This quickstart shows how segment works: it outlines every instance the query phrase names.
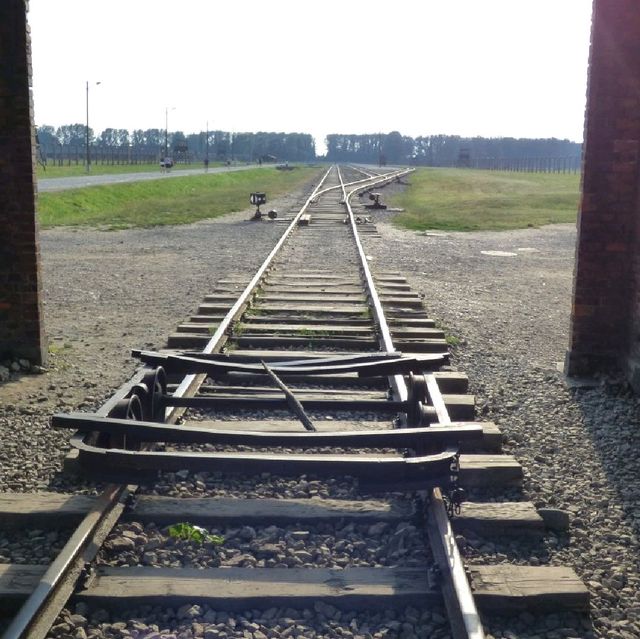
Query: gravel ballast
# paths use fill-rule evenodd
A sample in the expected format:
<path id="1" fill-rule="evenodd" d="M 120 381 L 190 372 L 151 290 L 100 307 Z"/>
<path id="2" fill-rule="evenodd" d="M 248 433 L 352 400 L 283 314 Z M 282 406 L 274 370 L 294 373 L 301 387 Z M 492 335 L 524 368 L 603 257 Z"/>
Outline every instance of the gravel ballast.
<path id="1" fill-rule="evenodd" d="M 342 611 L 319 600 L 312 609 L 271 608 L 264 610 L 250 610 L 239 613 L 228 613 L 214 610 L 205 605 L 186 605 L 176 609 L 169 609 L 151 606 L 129 611 L 127 615 L 112 615 L 106 610 L 89 608 L 80 603 L 73 613 L 65 610 L 48 636 L 58 638 L 74 637 L 85 639 L 191 639 L 195 638 L 212 639 L 263 639 L 274 638 L 339 639 L 397 639 L 401 637 L 428 637 L 432 639 L 446 639 L 449 635 L 445 610 L 439 609 L 423 612 L 410 607 L 398 611 L 384 610 L 374 613 L 357 613 L 353 611 Z"/>
<path id="2" fill-rule="evenodd" d="M 475 392 L 478 418 L 497 422 L 506 437 L 505 452 L 514 454 L 525 468 L 524 495 L 539 507 L 566 510 L 570 520 L 568 537 L 549 535 L 537 552 L 541 564 L 572 566 L 591 591 L 593 628 L 554 617 L 549 628 L 529 620 L 524 622 L 498 620 L 493 627 L 502 629 L 493 636 L 540 637 L 606 637 L 612 639 L 640 638 L 640 468 L 638 420 L 640 401 L 621 380 L 598 379 L 585 386 L 568 384 L 559 369 L 568 345 L 569 319 L 576 232 L 572 224 L 505 232 L 449 233 L 421 234 L 393 228 L 390 214 L 377 215 L 380 239 L 367 238 L 365 246 L 374 269 L 400 271 L 424 298 L 428 315 L 439 321 L 458 344 L 453 350 L 453 366 L 469 375 L 471 392 Z M 521 555 L 511 556 L 496 544 L 492 551 L 515 563 L 522 563 Z M 516 254 L 509 256 L 485 254 L 491 251 Z"/>
<path id="3" fill-rule="evenodd" d="M 524 496 L 540 507 L 564 510 L 571 518 L 568 533 L 549 536 L 538 549 L 541 563 L 573 566 L 592 594 L 592 627 L 576 616 L 513 619 L 487 618 L 487 628 L 493 637 L 589 638 L 630 639 L 640 637 L 640 473 L 638 413 L 640 401 L 621 380 L 598 378 L 594 386 L 570 387 L 558 370 L 567 346 L 576 228 L 566 225 L 502 232 L 420 234 L 396 229 L 389 223 L 393 213 L 375 213 L 380 238 L 365 237 L 365 249 L 373 269 L 400 271 L 424 298 L 428 315 L 441 322 L 455 340 L 453 366 L 468 373 L 481 419 L 496 421 L 507 438 L 505 451 L 514 454 L 525 468 Z M 270 250 L 283 227 L 271 223 L 248 223 L 248 212 L 194 225 L 130 231 L 54 230 L 41 233 L 47 329 L 52 344 L 51 369 L 47 374 L 18 377 L 0 387 L 0 491 L 71 490 L 77 486 L 59 473 L 69 433 L 50 430 L 47 419 L 54 411 L 95 408 L 137 368 L 128 351 L 132 348 L 161 348 L 167 337 L 213 288 L 216 281 L 229 273 L 250 273 Z M 521 552 L 496 541 L 493 550 L 496 561 L 525 562 Z M 177 637 L 187 625 L 174 613 L 154 624 Z M 182 483 L 191 487 L 193 478 L 168 481 L 165 494 L 179 494 Z M 88 636 L 135 636 L 122 634 L 96 634 L 97 622 L 84 633 Z M 287 482 L 295 496 L 309 491 Z M 336 490 L 337 496 L 348 496 L 347 486 Z M 475 562 L 475 551 L 471 543 L 470 560 Z"/>
<path id="4" fill-rule="evenodd" d="M 367 566 L 375 567 L 390 566 L 419 567 L 427 565 L 428 548 L 422 532 L 408 522 L 391 525 L 385 522 L 370 524 L 299 524 L 285 527 L 273 525 L 214 528 L 205 528 L 207 535 L 221 536 L 223 541 L 219 544 L 181 539 L 171 535 L 171 527 L 144 526 L 136 522 L 118 525 L 107 540 L 99 558 L 99 563 L 115 566 L 144 565 L 148 566 L 209 568 L 218 567 L 298 568 L 307 567 L 341 568 Z"/>

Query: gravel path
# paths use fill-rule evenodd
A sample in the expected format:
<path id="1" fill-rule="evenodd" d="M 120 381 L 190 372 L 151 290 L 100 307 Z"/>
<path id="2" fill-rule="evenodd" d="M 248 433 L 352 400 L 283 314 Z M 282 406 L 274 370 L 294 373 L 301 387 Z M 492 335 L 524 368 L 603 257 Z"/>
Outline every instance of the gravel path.
<path id="1" fill-rule="evenodd" d="M 401 271 L 424 297 L 429 311 L 459 342 L 454 354 L 454 365 L 469 374 L 481 418 L 496 421 L 507 436 L 506 451 L 515 454 L 525 467 L 525 497 L 539 505 L 563 509 L 571 516 L 568 538 L 551 536 L 537 550 L 541 564 L 572 565 L 591 590 L 593 627 L 588 627 L 577 617 L 486 619 L 492 637 L 590 638 L 631 639 L 640 637 L 639 539 L 640 515 L 639 401 L 620 380 L 600 378 L 594 387 L 569 388 L 557 368 L 567 346 L 575 229 L 567 225 L 498 233 L 420 234 L 398 230 L 388 223 L 393 213 L 376 213 L 381 238 L 367 237 L 364 244 L 374 269 Z M 69 489 L 58 473 L 68 433 L 51 431 L 46 423 L 52 411 L 97 407 L 136 367 L 127 354 L 131 348 L 163 346 L 166 337 L 228 270 L 243 274 L 254 268 L 271 248 L 280 229 L 268 223 L 250 224 L 248 212 L 184 227 L 112 232 L 58 230 L 42 233 L 42 242 L 47 324 L 52 346 L 51 371 L 44 375 L 15 375 L 11 382 L 0 387 L 0 490 Z M 520 561 L 520 553 L 495 540 L 494 561 Z M 156 623 L 161 628 L 176 628 L 187 622 L 174 610 Z M 267 625 L 259 625 L 253 636 L 267 632 L 285 612 L 277 610 Z M 313 611 L 298 611 L 298 618 L 308 623 Z M 98 635 L 87 627 L 88 636 L 136 636 L 119 633 Z M 414 630 L 431 621 L 417 617 Z M 372 626 L 386 622 L 381 612 Z M 193 616 L 201 624 L 206 610 Z M 316 636 L 339 636 L 326 630 Z M 253 623 L 250 612 L 241 623 Z M 298 636 L 297 629 L 283 636 Z M 470 559 L 475 557 L 471 538 Z M 286 204 L 276 206 L 285 214 Z M 487 254 L 482 251 L 516 254 Z"/>

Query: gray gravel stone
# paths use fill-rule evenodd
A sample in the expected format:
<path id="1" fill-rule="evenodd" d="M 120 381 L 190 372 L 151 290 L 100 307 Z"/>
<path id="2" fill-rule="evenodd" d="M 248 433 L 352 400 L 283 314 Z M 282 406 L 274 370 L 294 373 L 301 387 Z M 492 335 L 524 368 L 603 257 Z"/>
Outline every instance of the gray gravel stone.
<path id="1" fill-rule="evenodd" d="M 555 632 L 557 637 L 607 637 L 616 627 L 618 615 L 630 624 L 627 631 L 640 637 L 639 597 L 640 467 L 638 436 L 640 400 L 632 395 L 623 381 L 605 377 L 586 387 L 568 385 L 558 370 L 568 344 L 569 315 L 576 233 L 573 224 L 505 232 L 448 233 L 446 237 L 425 236 L 398 230 L 387 223 L 393 215 L 378 214 L 380 238 L 366 237 L 366 250 L 374 255 L 374 268 L 401 271 L 415 290 L 428 300 L 428 314 L 440 321 L 447 333 L 461 340 L 453 350 L 452 365 L 468 374 L 482 419 L 495 421 L 506 436 L 505 452 L 514 454 L 525 468 L 524 495 L 539 507 L 564 511 L 572 521 L 567 534 L 559 532 L 528 558 L 533 548 L 512 549 L 498 542 L 494 561 L 502 554 L 509 561 L 572 566 L 591 589 L 593 623 L 568 615 L 569 621 L 552 630 L 532 623 L 515 631 L 523 639 Z M 498 638 L 511 622 L 501 619 L 497 625 L 488 617 L 488 630 Z M 518 257 L 504 258 L 482 255 L 484 250 L 500 250 L 518 253 Z M 624 572 L 631 586 L 627 592 L 615 588 L 622 583 L 612 577 Z M 482 546 L 467 539 L 473 563 L 473 548 Z M 536 252 L 518 250 L 522 248 L 537 248 Z"/>

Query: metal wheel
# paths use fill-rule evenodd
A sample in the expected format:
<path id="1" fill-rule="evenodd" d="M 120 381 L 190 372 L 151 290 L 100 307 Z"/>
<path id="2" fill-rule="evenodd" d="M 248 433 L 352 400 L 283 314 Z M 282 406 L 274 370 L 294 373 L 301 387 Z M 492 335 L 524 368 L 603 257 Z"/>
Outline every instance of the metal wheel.
<path id="1" fill-rule="evenodd" d="M 148 392 L 146 398 L 143 398 L 143 411 L 146 419 L 150 421 L 164 422 L 163 403 L 163 398 L 166 393 L 167 385 L 166 373 L 163 367 L 158 367 L 145 374 L 142 379 L 142 383 L 146 388 Z"/>
<path id="2" fill-rule="evenodd" d="M 140 398 L 137 394 L 133 393 L 130 396 L 117 402 L 113 409 L 109 413 L 109 417 L 139 421 L 143 421 L 143 407 Z M 129 450 L 139 450 L 139 442 L 132 438 L 125 435 L 113 435 L 101 434 L 98 438 L 97 445 L 107 448 L 117 448 Z"/>
<path id="3" fill-rule="evenodd" d="M 408 382 L 408 397 L 410 402 L 419 401 L 425 403 L 428 401 L 428 394 L 426 380 L 424 374 L 419 374 L 409 373 Z"/>

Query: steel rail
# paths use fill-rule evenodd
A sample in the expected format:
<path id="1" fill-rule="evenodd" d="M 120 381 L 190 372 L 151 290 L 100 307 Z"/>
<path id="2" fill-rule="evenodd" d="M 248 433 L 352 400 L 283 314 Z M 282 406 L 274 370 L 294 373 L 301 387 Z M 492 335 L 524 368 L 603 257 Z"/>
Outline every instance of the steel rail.
<path id="1" fill-rule="evenodd" d="M 219 349 L 224 342 L 226 335 L 245 308 L 258 285 L 267 270 L 304 213 L 312 201 L 316 197 L 322 185 L 335 167 L 331 166 L 327 171 L 299 211 L 294 217 L 281 237 L 232 307 L 227 313 L 210 339 L 204 347 L 202 353 L 209 354 Z M 179 385 L 173 395 L 180 398 L 190 392 L 194 392 L 206 376 L 194 374 L 188 374 Z M 173 422 L 183 410 L 177 407 L 169 410 L 165 417 L 165 421 Z"/>
<path id="2" fill-rule="evenodd" d="M 338 167 L 330 167 L 298 213 L 294 217 L 282 236 L 227 314 L 201 352 L 208 355 L 220 347 L 227 333 L 246 307 L 253 293 L 279 251 L 312 201 L 322 194 L 340 187 L 340 185 L 321 189 L 323 184 L 333 169 L 340 175 Z M 193 393 L 206 377 L 202 375 L 188 374 L 181 382 L 174 393 L 174 397 L 181 397 L 189 393 Z M 165 421 L 174 423 L 183 411 L 181 407 L 170 408 L 165 416 Z M 395 179 L 395 172 L 385 175 L 383 179 Z M 371 181 L 371 179 L 353 181 L 350 185 Z M 360 188 L 366 188 L 371 185 L 364 185 Z M 379 182 L 385 181 L 378 177 Z"/>
<path id="3" fill-rule="evenodd" d="M 382 174 L 378 173 L 372 173 L 366 170 L 355 165 L 350 165 L 349 168 L 356 171 L 368 176 L 369 178 L 373 178 Z"/>
<path id="4" fill-rule="evenodd" d="M 407 172 L 402 170 L 400 171 L 392 171 L 388 173 L 376 175 L 349 182 L 344 184 L 340 184 L 323 189 L 314 196 L 317 197 L 332 190 L 341 189 L 342 187 L 344 195 L 344 186 L 351 186 L 361 184 L 359 188 L 365 189 L 383 182 L 386 179 L 395 179 L 398 172 L 404 174 Z M 375 181 L 375 184 L 362 184 L 363 183 Z M 413 169 L 409 170 L 413 172 Z"/>
<path id="5" fill-rule="evenodd" d="M 339 167 L 338 173 L 342 186 L 344 202 L 347 209 L 348 216 L 358 253 L 364 278 L 373 309 L 374 316 L 380 335 L 380 345 L 382 350 L 388 352 L 394 352 L 393 343 L 382 305 L 376 289 L 372 274 L 369 268 L 362 244 L 360 240 L 354 214 L 350 202 L 352 195 L 357 192 L 359 188 L 353 189 L 347 194 Z M 402 375 L 394 375 L 389 378 L 395 396 L 398 401 L 407 401 L 408 395 L 406 384 Z M 395 172 L 404 175 L 414 170 L 412 169 Z M 387 180 L 388 176 L 383 179 L 380 175 L 380 182 Z"/>
<path id="6" fill-rule="evenodd" d="M 428 531 L 432 546 L 442 572 L 444 581 L 443 586 L 444 599 L 455 639 L 484 639 L 485 635 L 480 619 L 448 516 L 440 488 L 436 487 L 429 490 Z M 380 343 L 384 351 L 395 351 L 389 328 L 357 230 L 355 219 L 350 203 L 350 198 L 358 189 L 354 189 L 347 194 L 343 184 L 344 203 L 346 207 L 360 258 L 363 272 L 374 309 L 375 318 L 380 330 Z M 438 418 L 438 424 L 444 426 L 452 424 L 434 375 L 426 375 L 427 388 Z M 395 393 L 400 401 L 406 401 L 408 396 L 406 383 L 401 375 L 395 375 L 389 378 Z M 406 170 L 401 174 L 407 174 L 413 170 Z M 342 183 L 342 177 L 338 167 L 338 173 Z"/>
<path id="7" fill-rule="evenodd" d="M 134 484 L 125 485 L 109 484 L 97 498 L 96 503 L 84 518 L 40 580 L 34 590 L 21 607 L 3 634 L 1 639 L 40 639 L 47 635 L 51 625 L 66 603 L 86 562 L 90 561 L 99 549 L 99 544 L 92 543 L 97 537 L 106 538 L 118 519 L 123 507 L 123 501 L 128 494 L 132 494 L 138 489 Z M 119 387 L 115 392 L 95 413 L 97 417 L 107 417 L 116 404 L 130 393 L 133 386 L 141 382 L 145 369 L 140 367 L 133 376 Z"/>
<path id="8" fill-rule="evenodd" d="M 443 589 L 445 593 L 445 604 L 448 611 L 455 639 L 484 639 L 485 635 L 457 545 L 440 488 L 436 487 L 429 489 L 428 531 L 436 558 L 440 564 L 444 578 Z M 446 426 L 452 423 L 434 375 L 425 375 L 429 395 L 438 417 L 437 425 Z"/>

